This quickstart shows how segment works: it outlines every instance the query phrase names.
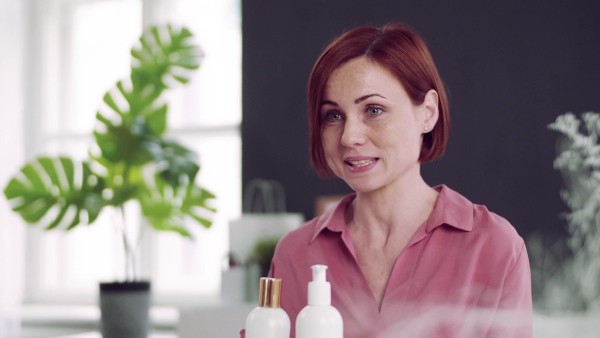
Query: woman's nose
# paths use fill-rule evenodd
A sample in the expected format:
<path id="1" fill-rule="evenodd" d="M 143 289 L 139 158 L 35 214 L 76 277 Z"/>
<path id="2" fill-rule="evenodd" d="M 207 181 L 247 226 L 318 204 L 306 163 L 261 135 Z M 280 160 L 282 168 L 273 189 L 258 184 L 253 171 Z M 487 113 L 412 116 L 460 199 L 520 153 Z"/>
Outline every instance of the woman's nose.
<path id="1" fill-rule="evenodd" d="M 341 142 L 343 146 L 349 147 L 353 147 L 363 145 L 366 141 L 366 129 L 363 123 L 359 119 L 351 118 L 347 118 L 344 125 L 343 133 L 341 138 Z"/>

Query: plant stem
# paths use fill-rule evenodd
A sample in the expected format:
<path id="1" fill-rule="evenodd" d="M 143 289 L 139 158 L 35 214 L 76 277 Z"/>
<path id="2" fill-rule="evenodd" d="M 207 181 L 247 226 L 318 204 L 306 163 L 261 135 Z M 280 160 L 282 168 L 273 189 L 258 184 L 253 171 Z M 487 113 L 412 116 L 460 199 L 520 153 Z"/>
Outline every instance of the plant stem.
<path id="1" fill-rule="evenodd" d="M 125 277 L 126 281 L 135 281 L 137 278 L 137 270 L 135 253 L 138 245 L 130 243 L 127 232 L 127 227 L 125 214 L 125 210 L 123 205 L 119 206 L 121 214 L 122 224 L 121 231 L 122 235 L 122 239 L 125 251 Z"/>
<path id="2" fill-rule="evenodd" d="M 119 206 L 119 208 L 121 211 L 121 217 L 123 222 L 122 231 L 122 238 L 125 251 L 125 275 L 127 281 L 134 281 L 138 279 L 137 269 L 136 254 L 137 248 L 139 247 L 138 243 L 131 242 L 128 235 L 128 228 L 127 221 L 125 216 L 125 212 L 124 203 Z M 129 191 L 129 178 L 130 164 L 125 163 L 122 174 L 122 187 L 125 191 Z"/>

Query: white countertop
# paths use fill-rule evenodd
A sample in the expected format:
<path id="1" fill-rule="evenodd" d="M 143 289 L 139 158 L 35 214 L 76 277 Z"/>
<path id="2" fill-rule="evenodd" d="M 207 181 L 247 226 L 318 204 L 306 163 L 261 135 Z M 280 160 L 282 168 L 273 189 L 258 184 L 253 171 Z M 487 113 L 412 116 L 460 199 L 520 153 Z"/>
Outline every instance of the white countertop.
<path id="1" fill-rule="evenodd" d="M 84 333 L 69 335 L 57 337 L 55 338 L 102 338 L 102 335 L 98 332 L 87 332 L 89 333 Z M 178 338 L 178 335 L 174 334 L 164 333 L 152 333 L 147 337 L 150 338 Z"/>

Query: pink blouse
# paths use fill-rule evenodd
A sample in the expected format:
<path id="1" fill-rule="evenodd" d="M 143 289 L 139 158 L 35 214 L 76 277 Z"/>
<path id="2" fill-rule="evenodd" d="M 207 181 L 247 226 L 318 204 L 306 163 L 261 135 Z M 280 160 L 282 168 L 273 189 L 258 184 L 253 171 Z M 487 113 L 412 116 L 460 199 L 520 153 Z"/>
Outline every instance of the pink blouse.
<path id="1" fill-rule="evenodd" d="M 295 319 L 302 308 L 307 305 L 307 284 L 312 278 L 310 266 L 323 263 L 328 266 L 327 277 L 332 289 L 332 303 L 341 313 L 344 323 L 344 338 L 389 337 L 532 337 L 532 303 L 529 261 L 523 240 L 509 222 L 488 210 L 485 206 L 474 204 L 447 186 L 436 186 L 439 194 L 431 216 L 416 232 L 405 249 L 397 259 L 388 283 L 380 310 L 357 261 L 355 249 L 344 220 L 344 213 L 348 204 L 355 198 L 355 194 L 347 196 L 338 205 L 283 237 L 277 247 L 270 271 L 271 277 L 283 278 L 282 295 L 282 307 L 290 317 L 292 323 L 291 338 L 295 337 Z"/>

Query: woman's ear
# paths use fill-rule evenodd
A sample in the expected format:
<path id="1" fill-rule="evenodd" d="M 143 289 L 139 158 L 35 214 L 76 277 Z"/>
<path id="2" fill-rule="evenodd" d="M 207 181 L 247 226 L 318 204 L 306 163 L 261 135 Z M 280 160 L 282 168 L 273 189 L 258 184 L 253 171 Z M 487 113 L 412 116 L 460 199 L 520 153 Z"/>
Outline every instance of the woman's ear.
<path id="1" fill-rule="evenodd" d="M 427 133 L 433 129 L 439 117 L 438 98 L 438 93 L 434 89 L 430 89 L 425 95 L 424 100 L 420 106 L 420 110 L 421 114 L 420 118 L 422 119 L 422 129 L 423 133 Z"/>

